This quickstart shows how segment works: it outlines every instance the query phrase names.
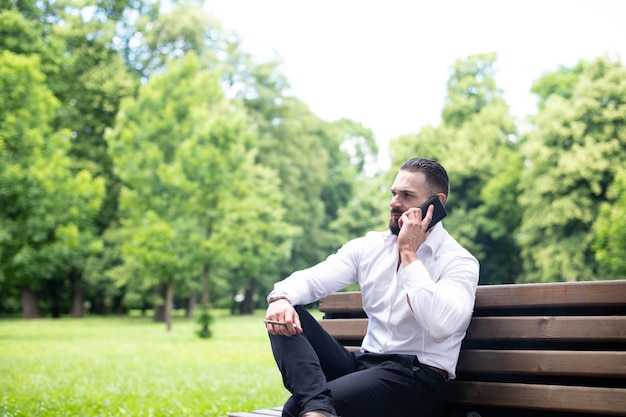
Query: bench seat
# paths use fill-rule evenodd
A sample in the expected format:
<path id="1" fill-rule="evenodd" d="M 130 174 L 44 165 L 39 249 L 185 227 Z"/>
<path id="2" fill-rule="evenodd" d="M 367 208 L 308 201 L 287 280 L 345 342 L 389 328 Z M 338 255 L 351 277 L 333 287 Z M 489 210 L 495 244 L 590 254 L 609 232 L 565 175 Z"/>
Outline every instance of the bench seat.
<path id="1" fill-rule="evenodd" d="M 473 317 L 461 350 L 456 379 L 447 383 L 445 415 L 461 415 L 473 411 L 484 417 L 517 415 L 524 416 L 546 415 L 565 416 L 626 416 L 626 280 L 608 281 L 495 285 L 478 287 Z M 367 318 L 362 309 L 360 292 L 333 293 L 319 302 L 319 308 L 325 315 L 319 322 L 326 330 L 350 349 L 358 349 L 367 329 Z M 280 415 L 280 408 L 249 413 L 231 413 L 229 417 Z"/>

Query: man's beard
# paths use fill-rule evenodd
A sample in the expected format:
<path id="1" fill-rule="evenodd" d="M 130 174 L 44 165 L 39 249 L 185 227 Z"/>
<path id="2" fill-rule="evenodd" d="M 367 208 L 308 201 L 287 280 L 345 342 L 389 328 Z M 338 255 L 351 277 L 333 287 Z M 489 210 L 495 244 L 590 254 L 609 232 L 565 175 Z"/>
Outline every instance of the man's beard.
<path id="1" fill-rule="evenodd" d="M 394 219 L 394 214 L 399 214 L 403 214 L 400 212 L 396 212 L 394 213 L 392 210 L 391 215 L 391 217 L 389 223 L 389 229 L 391 233 L 397 236 L 398 235 L 400 231 L 400 227 L 398 223 L 398 220 Z"/>

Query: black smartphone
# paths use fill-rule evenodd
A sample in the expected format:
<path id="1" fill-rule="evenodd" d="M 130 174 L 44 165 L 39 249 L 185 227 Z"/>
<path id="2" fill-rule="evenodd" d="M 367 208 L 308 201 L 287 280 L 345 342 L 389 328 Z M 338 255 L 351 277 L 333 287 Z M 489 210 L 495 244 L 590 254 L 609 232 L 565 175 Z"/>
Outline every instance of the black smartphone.
<path id="1" fill-rule="evenodd" d="M 443 219 L 447 214 L 444 207 L 441 203 L 437 195 L 435 195 L 426 202 L 420 208 L 422 212 L 422 220 L 426 215 L 428 209 L 430 205 L 434 205 L 434 209 L 431 221 L 427 227 L 427 231 L 431 229 L 435 224 Z"/>

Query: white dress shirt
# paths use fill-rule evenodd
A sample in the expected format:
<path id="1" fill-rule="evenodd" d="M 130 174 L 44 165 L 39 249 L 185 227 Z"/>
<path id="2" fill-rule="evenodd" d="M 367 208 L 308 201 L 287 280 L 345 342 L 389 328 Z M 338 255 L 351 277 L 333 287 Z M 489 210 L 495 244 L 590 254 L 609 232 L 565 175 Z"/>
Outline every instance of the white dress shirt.
<path id="1" fill-rule="evenodd" d="M 295 273 L 274 285 L 274 290 L 287 293 L 293 305 L 308 304 L 358 281 L 362 292 L 363 308 L 369 319 L 368 329 L 360 349 L 375 353 L 391 353 L 416 355 L 421 363 L 447 370 L 450 379 L 454 378 L 461 344 L 471 319 L 479 275 L 479 262 L 450 235 L 439 222 L 417 252 L 419 260 L 398 269 L 399 255 L 396 236 L 389 232 L 370 232 L 366 236 L 349 241 L 339 251 L 313 267 Z"/>

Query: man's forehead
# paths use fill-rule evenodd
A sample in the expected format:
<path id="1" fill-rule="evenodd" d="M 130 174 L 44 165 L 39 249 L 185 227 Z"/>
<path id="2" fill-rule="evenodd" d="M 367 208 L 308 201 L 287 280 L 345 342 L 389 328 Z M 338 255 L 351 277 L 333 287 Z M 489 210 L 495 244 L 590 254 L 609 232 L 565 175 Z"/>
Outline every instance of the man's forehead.
<path id="1" fill-rule="evenodd" d="M 414 172 L 403 170 L 398 172 L 392 185 L 392 189 L 397 190 L 413 190 L 420 189 L 425 186 L 425 177 L 423 173 L 419 172 Z"/>

